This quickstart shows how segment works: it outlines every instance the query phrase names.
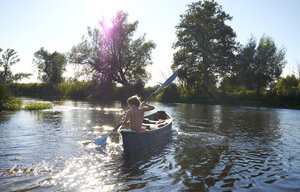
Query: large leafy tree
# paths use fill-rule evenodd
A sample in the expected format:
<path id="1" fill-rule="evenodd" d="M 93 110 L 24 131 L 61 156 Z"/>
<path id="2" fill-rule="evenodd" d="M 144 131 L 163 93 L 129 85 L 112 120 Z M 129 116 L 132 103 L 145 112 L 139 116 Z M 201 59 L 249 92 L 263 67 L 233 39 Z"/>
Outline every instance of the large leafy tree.
<path id="1" fill-rule="evenodd" d="M 286 64 L 285 57 L 285 49 L 281 48 L 277 48 L 275 43 L 273 39 L 264 35 L 260 40 L 258 44 L 256 42 L 252 37 L 247 44 L 242 48 L 240 53 L 238 57 L 237 75 L 239 82 L 243 85 L 248 89 L 256 90 L 257 94 L 263 89 L 273 84 L 278 81 L 282 72 L 283 68 Z"/>
<path id="2" fill-rule="evenodd" d="M 234 82 L 240 85 L 245 86 L 245 88 L 249 90 L 254 90 L 255 88 L 254 79 L 254 70 L 256 69 L 255 60 L 256 51 L 257 44 L 256 40 L 252 37 L 251 37 L 248 42 L 245 46 L 241 47 L 240 51 L 237 57 L 238 57 L 238 63 L 236 66 L 236 76 L 232 77 L 232 79 L 237 80 Z"/>
<path id="3" fill-rule="evenodd" d="M 36 64 L 39 72 L 39 74 L 38 78 L 43 82 L 49 84 L 55 84 L 60 83 L 64 80 L 63 79 L 62 75 L 65 70 L 66 65 L 67 61 L 65 55 L 61 53 L 57 52 L 50 53 L 46 50 L 43 48 L 39 48 L 41 49 L 34 53 L 34 56 L 33 63 Z"/>
<path id="4" fill-rule="evenodd" d="M 1 55 L 0 62 L 0 83 L 11 83 L 17 81 L 18 81 L 24 78 L 28 78 L 31 74 L 27 73 L 21 73 L 13 74 L 11 70 L 11 66 L 19 62 L 20 60 L 18 56 L 16 51 L 12 49 L 8 49 Z M 0 49 L 0 52 L 2 52 L 2 49 Z"/>
<path id="5" fill-rule="evenodd" d="M 146 66 L 151 64 L 151 52 L 155 45 L 152 41 L 145 41 L 145 34 L 135 39 L 133 36 L 137 28 L 138 22 L 129 23 L 127 20 L 128 15 L 120 10 L 110 21 L 103 19 L 101 20 L 99 28 L 88 28 L 88 33 L 83 37 L 83 41 L 76 46 L 73 47 L 69 55 L 70 62 L 82 66 L 81 71 L 88 75 L 99 83 L 119 83 L 125 86 L 147 81 L 149 79 L 149 75 L 146 71 Z M 111 22 L 112 26 L 108 26 L 108 22 Z"/>
<path id="6" fill-rule="evenodd" d="M 179 78 L 183 80 L 188 86 L 195 86 L 199 88 L 209 89 L 209 87 L 215 86 L 215 83 L 219 78 L 231 73 L 233 67 L 235 63 L 236 41 L 235 43 L 236 34 L 230 26 L 225 23 L 233 18 L 223 11 L 221 6 L 216 1 L 205 1 L 193 2 L 189 5 L 187 11 L 181 17 L 180 23 L 176 27 L 177 40 L 173 46 L 176 51 L 174 55 L 174 62 L 172 66 L 173 69 L 178 68 L 179 70 Z"/>

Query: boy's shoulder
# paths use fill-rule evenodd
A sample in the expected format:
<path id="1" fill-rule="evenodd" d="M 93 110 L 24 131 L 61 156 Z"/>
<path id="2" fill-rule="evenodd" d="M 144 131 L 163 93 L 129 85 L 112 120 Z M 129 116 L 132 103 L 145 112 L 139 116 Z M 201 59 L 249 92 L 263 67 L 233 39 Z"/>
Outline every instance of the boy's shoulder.
<path id="1" fill-rule="evenodd" d="M 133 110 L 131 109 L 127 111 L 128 114 L 132 114 Z"/>
<path id="2" fill-rule="evenodd" d="M 136 110 L 130 109 L 127 113 L 130 115 L 132 115 L 136 113 L 143 113 L 144 112 L 144 108 L 138 108 L 138 110 Z"/>

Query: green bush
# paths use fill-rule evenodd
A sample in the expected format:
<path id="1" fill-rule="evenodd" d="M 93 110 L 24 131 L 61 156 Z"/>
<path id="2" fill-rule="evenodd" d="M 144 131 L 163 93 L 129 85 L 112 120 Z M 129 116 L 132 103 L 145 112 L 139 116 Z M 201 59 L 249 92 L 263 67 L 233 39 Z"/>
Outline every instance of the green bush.
<path id="1" fill-rule="evenodd" d="M 21 109 L 22 101 L 21 99 L 17 99 L 13 97 L 10 93 L 8 89 L 5 85 L 1 84 L 0 87 L 0 111 L 5 110 L 19 110 Z"/>
<path id="2" fill-rule="evenodd" d="M 2 109 L 5 110 L 13 110 L 11 111 L 21 110 L 22 102 L 22 100 L 21 99 L 11 98 L 8 102 L 2 105 Z"/>

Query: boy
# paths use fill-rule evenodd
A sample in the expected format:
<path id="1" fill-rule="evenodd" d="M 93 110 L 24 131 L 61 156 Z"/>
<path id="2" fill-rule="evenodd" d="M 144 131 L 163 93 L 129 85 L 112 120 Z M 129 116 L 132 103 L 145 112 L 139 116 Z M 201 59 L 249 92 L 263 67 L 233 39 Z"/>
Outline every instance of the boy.
<path id="1" fill-rule="evenodd" d="M 130 110 L 127 113 L 125 119 L 122 124 L 122 128 L 120 129 L 125 129 L 126 124 L 128 121 L 129 119 L 129 126 L 131 130 L 138 131 L 147 131 L 147 129 L 143 128 L 142 125 L 144 116 L 144 112 L 153 110 L 154 108 L 154 107 L 145 103 L 141 103 L 138 97 L 137 96 L 133 96 L 129 98 L 128 98 L 127 102 L 129 106 Z"/>

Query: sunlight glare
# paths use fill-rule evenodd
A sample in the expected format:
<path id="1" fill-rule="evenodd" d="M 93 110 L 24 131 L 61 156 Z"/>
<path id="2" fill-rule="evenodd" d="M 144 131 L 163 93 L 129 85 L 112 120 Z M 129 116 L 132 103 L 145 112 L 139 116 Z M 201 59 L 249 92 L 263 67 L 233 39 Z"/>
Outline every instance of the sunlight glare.
<path id="1" fill-rule="evenodd" d="M 112 17 L 114 16 L 108 17 L 104 15 L 102 17 L 102 21 L 104 26 L 106 29 L 110 29 L 113 28 Z"/>
<path id="2" fill-rule="evenodd" d="M 105 7 L 101 12 L 102 21 L 106 29 L 111 29 L 113 26 L 113 21 L 112 23 L 113 16 L 114 18 L 116 14 L 118 9 L 116 8 L 114 3 L 106 3 L 104 7 Z"/>

